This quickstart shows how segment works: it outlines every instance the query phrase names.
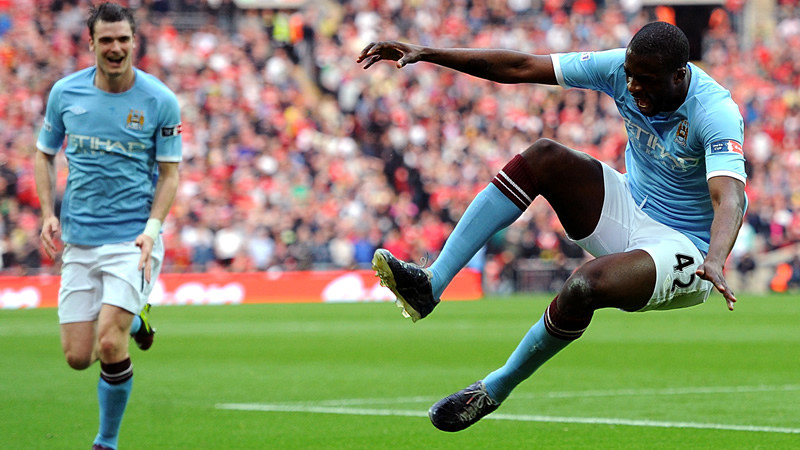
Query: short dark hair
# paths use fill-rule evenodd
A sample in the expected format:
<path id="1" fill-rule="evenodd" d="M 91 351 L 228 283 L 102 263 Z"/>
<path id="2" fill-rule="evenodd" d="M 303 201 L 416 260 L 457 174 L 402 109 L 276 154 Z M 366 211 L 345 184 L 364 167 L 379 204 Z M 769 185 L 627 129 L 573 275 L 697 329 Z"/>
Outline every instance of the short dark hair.
<path id="1" fill-rule="evenodd" d="M 629 51 L 638 55 L 656 55 L 666 71 L 671 71 L 686 66 L 689 59 L 689 42 L 682 30 L 676 26 L 665 22 L 653 22 L 645 25 L 635 34 L 628 45 Z"/>
<path id="2" fill-rule="evenodd" d="M 118 4 L 111 2 L 104 2 L 97 6 L 91 6 L 89 13 L 89 17 L 87 21 L 87 25 L 89 29 L 90 37 L 94 38 L 94 25 L 99 20 L 106 22 L 117 22 L 125 20 L 129 22 L 132 32 L 135 36 L 136 28 L 135 20 L 131 10 Z"/>

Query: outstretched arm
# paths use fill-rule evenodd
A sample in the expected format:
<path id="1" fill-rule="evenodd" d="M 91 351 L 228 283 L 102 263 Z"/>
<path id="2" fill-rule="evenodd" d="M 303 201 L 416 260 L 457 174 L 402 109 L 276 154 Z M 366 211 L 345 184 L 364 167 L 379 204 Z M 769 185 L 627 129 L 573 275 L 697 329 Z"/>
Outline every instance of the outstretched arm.
<path id="1" fill-rule="evenodd" d="M 728 286 L 723 274 L 724 264 L 734 244 L 741 226 L 744 212 L 744 185 L 741 181 L 725 176 L 717 176 L 708 180 L 709 189 L 714 210 L 714 217 L 711 227 L 711 235 L 709 251 L 702 265 L 699 266 L 696 272 L 698 276 L 712 282 L 717 290 L 725 297 L 729 311 L 733 310 L 736 299 L 734 294 Z"/>
<path id="2" fill-rule="evenodd" d="M 364 69 L 368 69 L 378 61 L 387 60 L 395 61 L 398 68 L 421 61 L 436 64 L 474 76 L 496 82 L 507 84 L 525 83 L 558 84 L 550 55 L 534 55 L 512 50 L 492 49 L 448 49 L 434 48 L 392 41 L 372 42 L 363 49 L 357 60 L 358 64 L 364 62 Z"/>

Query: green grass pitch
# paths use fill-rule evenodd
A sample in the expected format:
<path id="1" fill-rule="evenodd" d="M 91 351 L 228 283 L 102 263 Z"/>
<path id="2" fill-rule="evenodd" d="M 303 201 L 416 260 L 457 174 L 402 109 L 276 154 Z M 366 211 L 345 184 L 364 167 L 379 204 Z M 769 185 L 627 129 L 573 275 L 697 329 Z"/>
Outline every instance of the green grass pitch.
<path id="1" fill-rule="evenodd" d="M 556 356 L 516 390 L 498 411 L 464 432 L 447 434 L 433 428 L 426 416 L 428 407 L 440 398 L 470 384 L 502 364 L 531 325 L 536 321 L 551 298 L 539 295 L 444 303 L 429 317 L 414 325 L 389 303 L 155 307 L 151 315 L 158 332 L 154 346 L 147 353 L 131 347 L 135 372 L 134 389 L 121 431 L 121 449 L 336 449 L 673 448 L 765 449 L 800 448 L 800 300 L 795 296 L 740 296 L 735 312 L 728 312 L 720 295 L 714 295 L 703 305 L 685 310 L 634 314 L 613 310 L 598 311 L 586 335 Z M 61 354 L 55 309 L 0 311 L 0 441 L 5 449 L 89 449 L 97 427 L 96 385 L 99 366 L 80 372 L 68 368 Z"/>

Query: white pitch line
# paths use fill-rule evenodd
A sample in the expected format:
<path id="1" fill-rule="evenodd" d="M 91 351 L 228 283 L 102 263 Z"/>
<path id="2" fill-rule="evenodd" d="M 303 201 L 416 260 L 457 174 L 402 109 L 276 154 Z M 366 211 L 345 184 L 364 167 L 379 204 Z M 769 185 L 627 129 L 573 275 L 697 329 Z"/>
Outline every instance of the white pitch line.
<path id="1" fill-rule="evenodd" d="M 483 419 L 531 422 L 617 425 L 646 427 L 675 428 L 708 429 L 734 431 L 759 432 L 793 434 L 800 434 L 800 428 L 775 427 L 765 426 L 683 422 L 676 422 L 612 418 L 590 417 L 567 417 L 528 415 L 494 414 Z M 231 404 L 217 404 L 216 409 L 246 411 L 283 412 L 293 412 L 350 415 L 425 417 L 427 416 L 426 412 L 415 410 L 399 410 L 310 406 L 288 405 L 253 404 Z"/>
<path id="2" fill-rule="evenodd" d="M 718 386 L 651 389 L 626 389 L 583 391 L 557 391 L 538 393 L 518 393 L 514 395 L 514 399 L 585 398 L 599 397 L 648 396 L 705 395 L 710 394 L 724 394 L 770 392 L 789 392 L 800 391 L 800 385 L 780 385 L 776 386 L 760 385 L 753 386 Z M 380 398 L 357 398 L 300 402 L 293 402 L 292 405 L 311 406 L 328 406 L 332 407 L 395 403 L 422 403 L 439 401 L 440 397 L 415 396 L 414 397 Z"/>
<path id="3" fill-rule="evenodd" d="M 707 394 L 749 393 L 762 392 L 783 392 L 800 391 L 800 385 L 782 385 L 776 386 L 759 385 L 755 386 L 722 386 L 700 387 L 669 388 L 657 389 L 627 389 L 609 390 L 560 392 L 556 391 L 539 394 L 523 394 L 520 398 L 577 398 L 623 396 L 663 396 L 684 395 Z"/>
<path id="4" fill-rule="evenodd" d="M 231 403 L 227 404 L 219 404 L 215 405 L 216 409 L 246 411 L 279 412 L 302 412 L 326 414 L 355 415 L 392 416 L 427 417 L 427 413 L 423 411 L 413 410 L 370 409 L 366 408 L 353 408 L 312 406 L 261 404 L 244 404 Z"/>

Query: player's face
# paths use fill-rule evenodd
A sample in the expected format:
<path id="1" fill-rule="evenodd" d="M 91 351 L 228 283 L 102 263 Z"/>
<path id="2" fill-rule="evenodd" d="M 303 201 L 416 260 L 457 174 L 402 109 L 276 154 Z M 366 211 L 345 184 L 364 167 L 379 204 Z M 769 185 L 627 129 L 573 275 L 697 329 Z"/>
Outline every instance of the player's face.
<path id="1" fill-rule="evenodd" d="M 94 25 L 94 38 L 90 42 L 90 48 L 95 54 L 99 74 L 110 80 L 129 74 L 132 70 L 131 54 L 135 46 L 133 33 L 129 22 L 125 20 L 114 22 L 106 22 L 99 19 Z"/>
<path id="2" fill-rule="evenodd" d="M 659 113 L 673 111 L 679 108 L 685 98 L 686 92 L 686 68 L 682 68 L 666 71 L 660 66 L 657 56 L 649 55 L 638 55 L 628 50 L 624 65 L 628 90 L 633 97 L 640 112 L 646 116 L 653 116 Z"/>

